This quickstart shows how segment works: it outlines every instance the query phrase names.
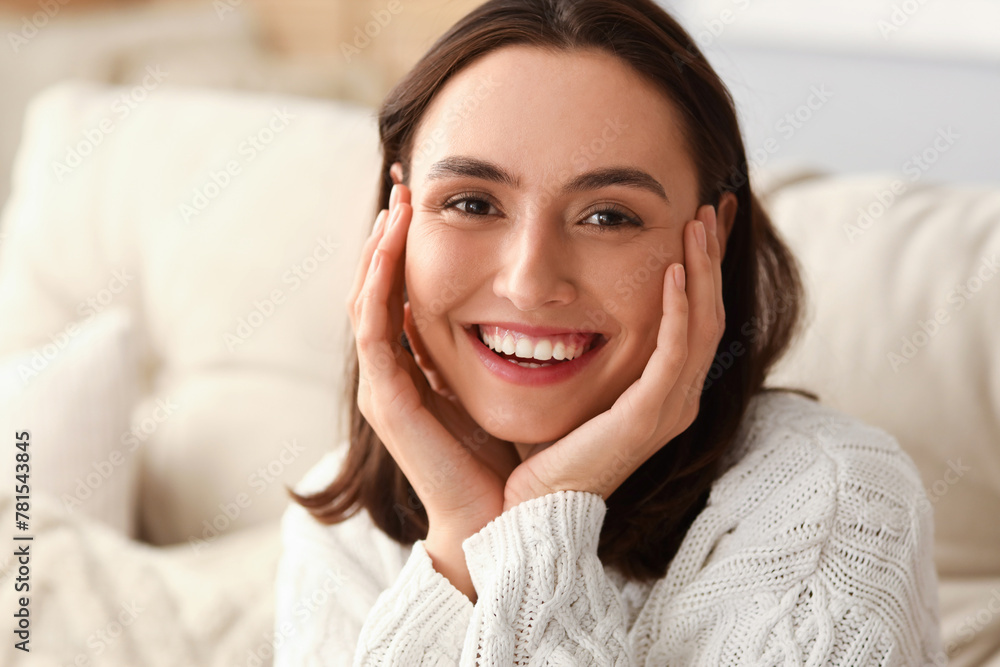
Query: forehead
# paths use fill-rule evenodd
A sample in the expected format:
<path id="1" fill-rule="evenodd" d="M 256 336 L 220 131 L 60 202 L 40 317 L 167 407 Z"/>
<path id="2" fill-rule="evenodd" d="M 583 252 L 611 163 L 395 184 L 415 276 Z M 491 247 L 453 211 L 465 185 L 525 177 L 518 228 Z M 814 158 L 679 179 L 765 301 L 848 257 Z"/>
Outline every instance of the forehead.
<path id="1" fill-rule="evenodd" d="M 422 182 L 430 165 L 443 157 L 453 155 L 474 155 L 491 159 L 529 177 L 540 177 L 540 172 L 563 171 L 574 173 L 605 164 L 638 166 L 665 177 L 664 171 L 693 168 L 685 146 L 678 111 L 662 90 L 619 58 L 597 50 L 556 51 L 521 45 L 505 47 L 480 58 L 451 78 L 433 99 L 416 131 L 411 156 L 412 182 Z"/>

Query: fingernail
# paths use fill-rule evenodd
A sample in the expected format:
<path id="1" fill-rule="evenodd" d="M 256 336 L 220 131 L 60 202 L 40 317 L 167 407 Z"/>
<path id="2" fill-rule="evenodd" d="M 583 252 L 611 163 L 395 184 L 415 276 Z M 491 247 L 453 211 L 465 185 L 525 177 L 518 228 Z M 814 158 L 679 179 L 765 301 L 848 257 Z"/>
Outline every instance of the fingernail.
<path id="1" fill-rule="evenodd" d="M 685 278 L 685 273 L 683 265 L 677 264 L 673 269 L 674 279 L 677 286 L 679 290 L 684 291 L 686 279 Z"/>
<path id="2" fill-rule="evenodd" d="M 391 215 L 389 219 L 388 226 L 387 230 L 393 228 L 398 219 L 401 215 L 401 207 L 397 204 L 393 210 Z"/>
<path id="3" fill-rule="evenodd" d="M 398 184 L 394 184 L 391 189 L 388 208 L 392 211 L 396 203 L 398 196 Z"/>
<path id="4" fill-rule="evenodd" d="M 373 230 L 373 235 L 379 233 L 384 225 L 386 219 L 388 215 L 388 211 L 386 209 L 382 209 L 379 213 Z"/>
<path id="5" fill-rule="evenodd" d="M 710 207 L 710 211 L 708 223 L 708 228 L 714 236 L 717 232 L 717 213 L 714 206 Z"/>
<path id="6" fill-rule="evenodd" d="M 697 241 L 700 246 L 702 250 L 707 252 L 707 244 L 705 228 L 704 224 L 698 219 L 696 226 L 695 231 Z"/>

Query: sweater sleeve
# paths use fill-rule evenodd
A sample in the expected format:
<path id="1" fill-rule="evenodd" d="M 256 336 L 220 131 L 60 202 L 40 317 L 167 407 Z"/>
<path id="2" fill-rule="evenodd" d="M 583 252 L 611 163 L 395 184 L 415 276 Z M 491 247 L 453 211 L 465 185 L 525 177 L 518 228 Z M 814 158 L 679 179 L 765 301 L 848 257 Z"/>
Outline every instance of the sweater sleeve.
<path id="1" fill-rule="evenodd" d="M 438 665 L 516 664 L 546 656 L 550 664 L 599 665 L 630 665 L 621 604 L 597 557 L 597 543 L 606 509 L 601 496 L 580 492 L 562 492 L 529 501 L 508 510 L 462 544 L 478 598 L 475 605 L 435 569 L 422 540 L 415 543 L 405 564 L 393 580 L 388 575 L 378 548 L 384 541 L 371 539 L 375 528 L 353 519 L 334 527 L 320 525 L 300 506 L 290 505 L 283 519 L 283 551 L 278 574 L 275 667 L 305 666 Z"/>
<path id="2" fill-rule="evenodd" d="M 461 666 L 517 664 L 603 666 L 634 664 L 629 644 L 624 609 L 619 593 L 608 578 L 596 552 L 606 507 L 603 497 L 589 492 L 560 491 L 513 506 L 463 543 L 467 563 L 478 597 L 463 647 Z"/>
<path id="3" fill-rule="evenodd" d="M 382 665 L 421 665 L 434 666 L 457 665 L 462 645 L 473 609 L 472 602 L 442 575 L 436 571 L 424 547 L 424 540 L 414 543 L 410 557 L 393 585 L 380 595 L 362 628 L 354 662 L 354 667 Z"/>

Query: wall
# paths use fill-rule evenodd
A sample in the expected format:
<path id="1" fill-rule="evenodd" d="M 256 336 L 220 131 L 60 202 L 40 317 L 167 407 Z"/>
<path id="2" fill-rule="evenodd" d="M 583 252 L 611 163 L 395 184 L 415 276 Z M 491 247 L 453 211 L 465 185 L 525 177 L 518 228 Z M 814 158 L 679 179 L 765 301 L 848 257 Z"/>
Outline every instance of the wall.
<path id="1" fill-rule="evenodd" d="M 886 170 L 935 181 L 1000 183 L 1000 127 L 995 120 L 1000 104 L 1000 4 L 970 0 L 935 3 L 924 0 L 856 0 L 797 2 L 790 0 L 681 0 L 663 4 L 675 12 L 726 81 L 740 110 L 748 151 L 756 164 L 781 160 L 802 161 L 837 172 Z"/>

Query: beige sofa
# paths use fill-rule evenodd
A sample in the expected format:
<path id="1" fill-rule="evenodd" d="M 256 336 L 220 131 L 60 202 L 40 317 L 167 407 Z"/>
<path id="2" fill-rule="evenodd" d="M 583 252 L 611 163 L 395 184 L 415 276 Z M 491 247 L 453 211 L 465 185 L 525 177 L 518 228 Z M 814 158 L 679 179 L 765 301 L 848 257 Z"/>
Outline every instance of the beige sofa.
<path id="1" fill-rule="evenodd" d="M 279 550 L 277 522 L 286 503 L 285 490 L 344 434 L 343 363 L 351 341 L 343 300 L 372 218 L 379 157 L 373 109 L 310 99 L 159 86 L 139 101 L 137 91 L 70 82 L 46 90 L 29 107 L 12 190 L 0 227 L 0 428 L 32 431 L 33 525 L 40 549 L 34 560 L 37 664 L 69 665 L 81 656 L 101 665 L 266 664 L 282 635 L 271 632 L 272 578 Z M 953 665 L 1000 664 L 1000 283 L 1000 189 L 934 185 L 894 174 L 834 176 L 774 168 L 753 175 L 776 222 L 804 264 L 810 301 L 806 330 L 770 382 L 808 387 L 830 404 L 894 433 L 922 470 L 935 519 L 943 628 Z M 0 649 L 0 662 L 13 665 L 22 658 L 7 642 Z M 10 578 L 14 564 L 0 558 L 0 578 Z M 12 509 L 6 484 L 0 494 L 5 513 Z M 3 604 L 13 604 L 11 587 L 2 583 Z"/>

